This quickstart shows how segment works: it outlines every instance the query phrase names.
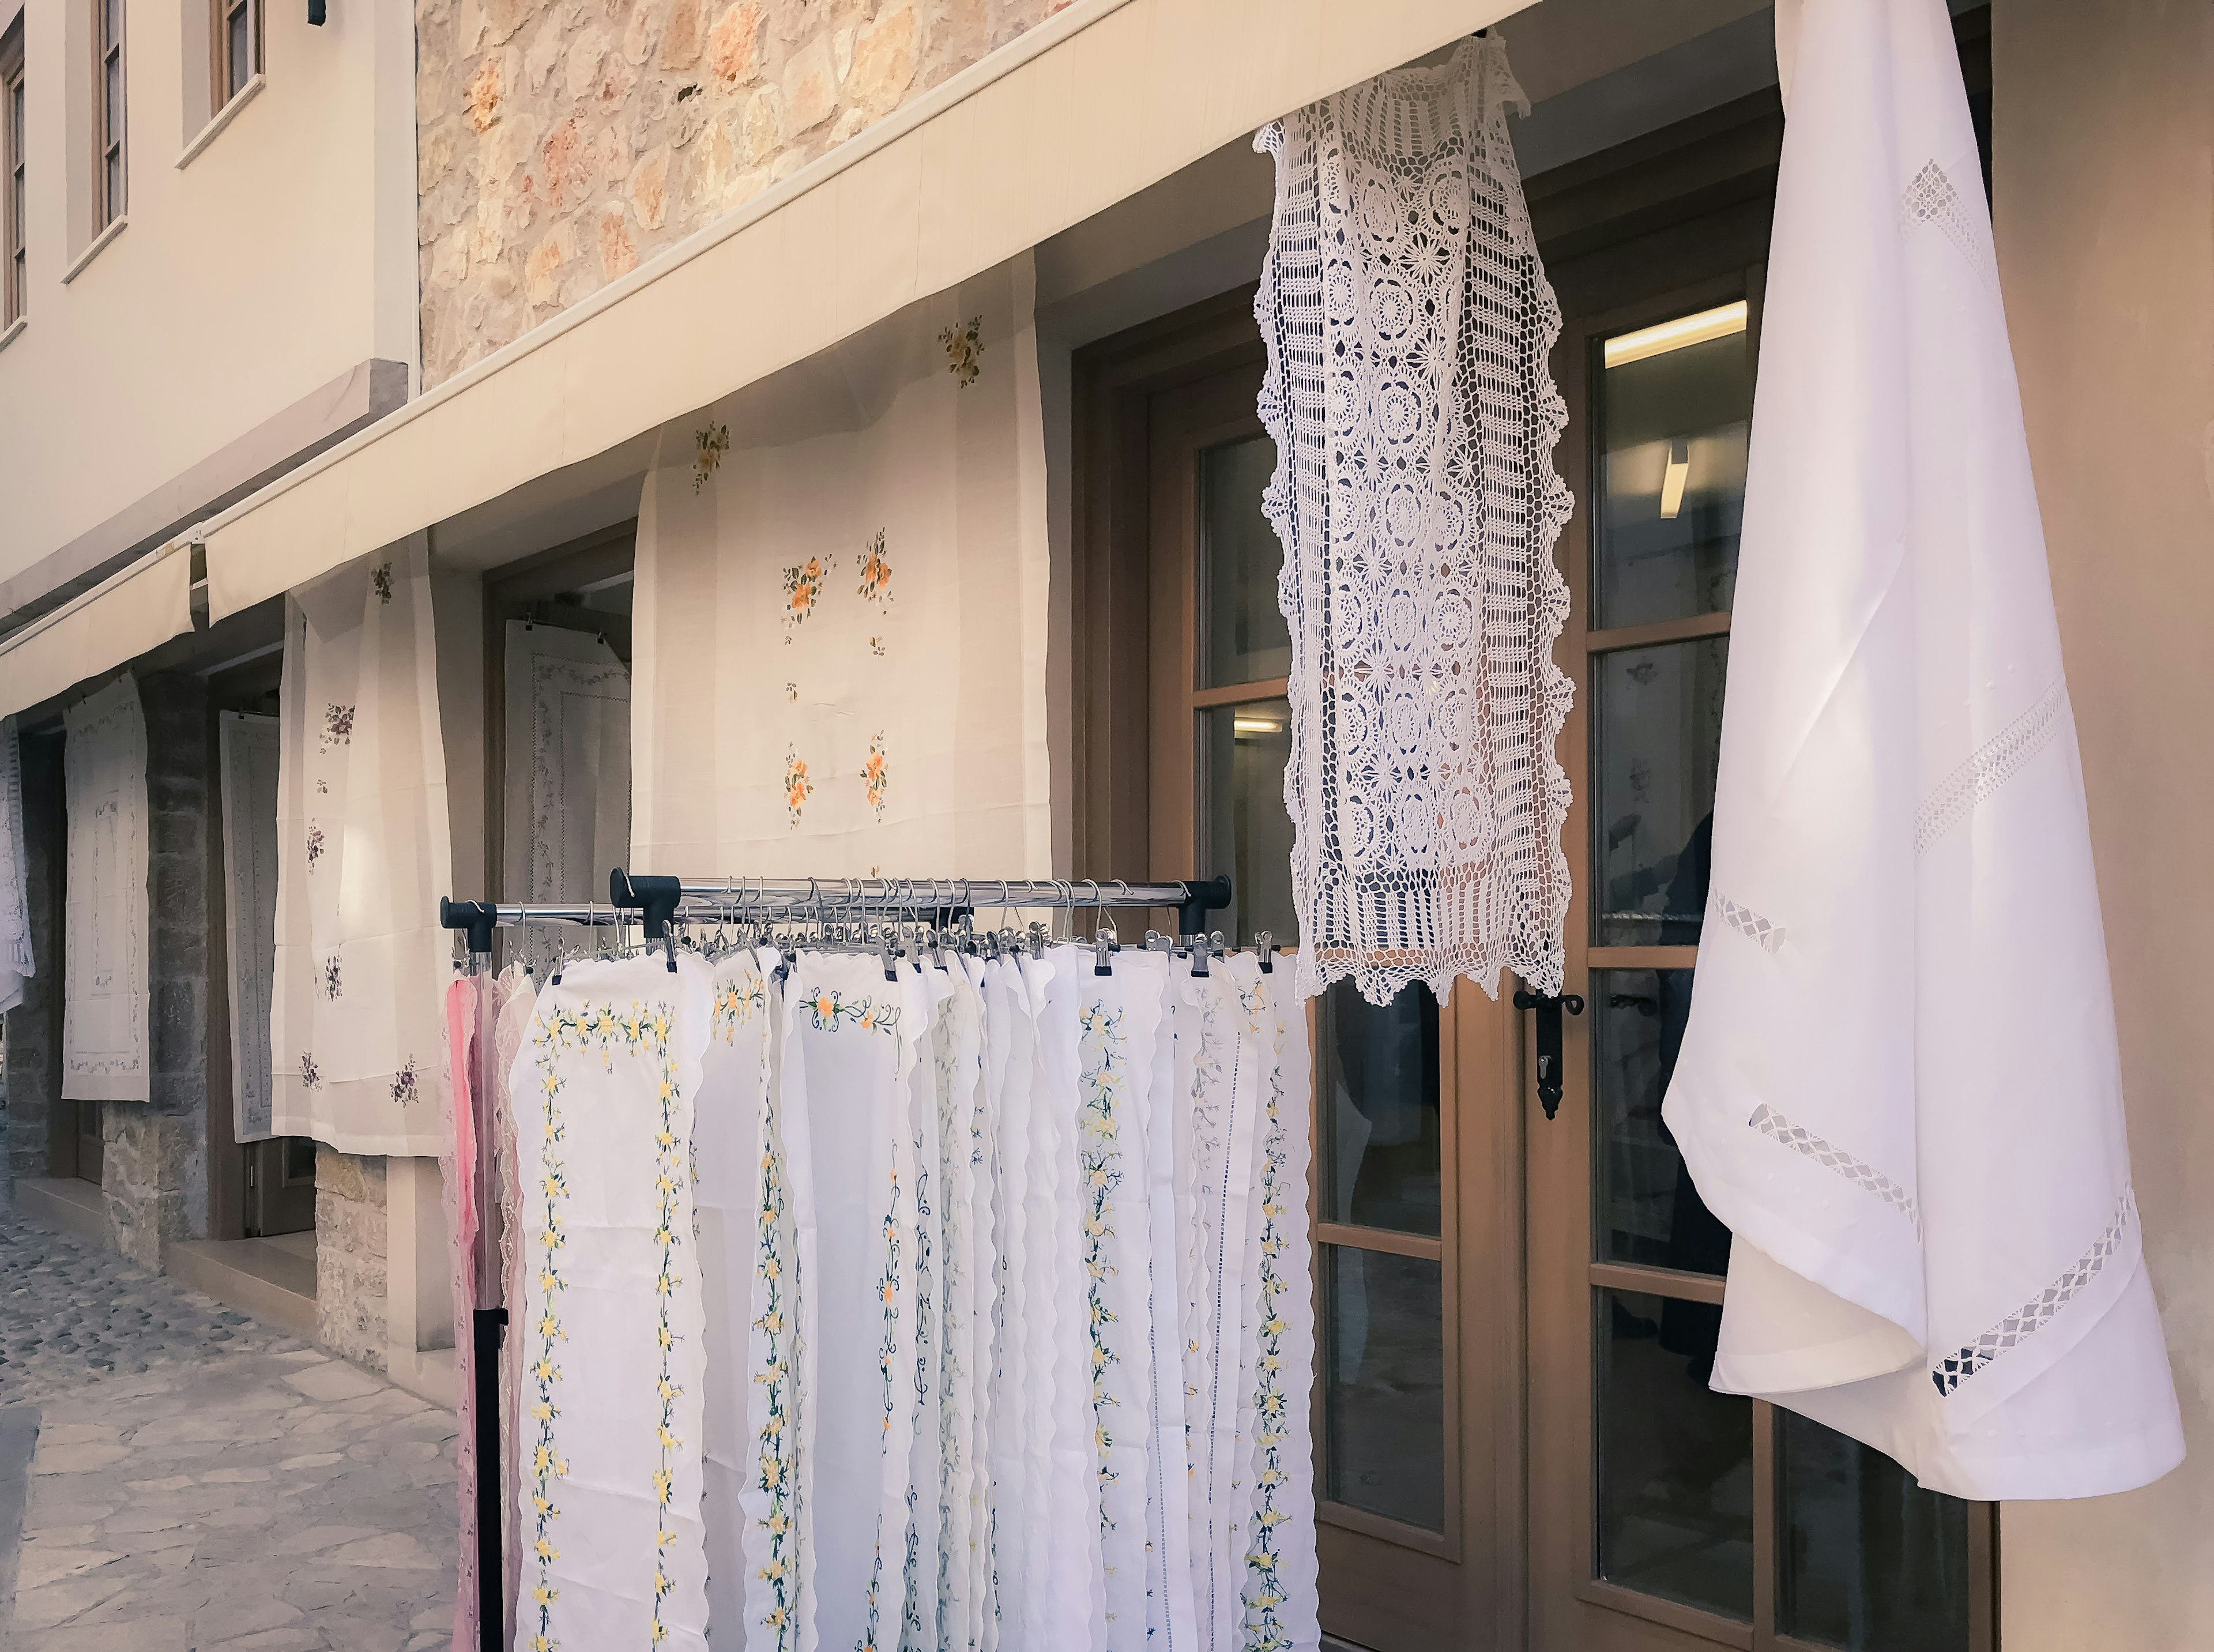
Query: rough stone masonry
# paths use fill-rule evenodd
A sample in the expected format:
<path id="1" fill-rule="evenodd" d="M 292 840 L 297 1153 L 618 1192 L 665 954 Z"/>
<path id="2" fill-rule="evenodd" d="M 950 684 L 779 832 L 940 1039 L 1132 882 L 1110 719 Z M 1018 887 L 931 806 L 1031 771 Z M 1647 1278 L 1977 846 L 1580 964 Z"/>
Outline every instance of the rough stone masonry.
<path id="1" fill-rule="evenodd" d="M 1070 0 L 418 0 L 419 246 L 422 278 L 421 330 L 425 388 L 464 369 L 784 177 L 1069 3 Z"/>

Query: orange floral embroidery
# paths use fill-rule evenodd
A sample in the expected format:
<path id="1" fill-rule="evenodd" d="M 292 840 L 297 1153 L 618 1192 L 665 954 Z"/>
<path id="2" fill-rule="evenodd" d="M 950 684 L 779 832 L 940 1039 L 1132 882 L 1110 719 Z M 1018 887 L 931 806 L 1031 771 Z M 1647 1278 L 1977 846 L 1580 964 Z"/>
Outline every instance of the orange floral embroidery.
<path id="1" fill-rule="evenodd" d="M 796 827 L 800 822 L 805 804 L 815 788 L 810 778 L 807 763 L 798 756 L 795 749 L 788 748 L 785 774 L 785 787 L 791 826 Z"/>
<path id="2" fill-rule="evenodd" d="M 884 733 L 880 731 L 872 740 L 867 762 L 860 773 L 865 783 L 867 800 L 881 821 L 884 814 L 888 793 L 889 772 Z"/>
<path id="3" fill-rule="evenodd" d="M 818 601 L 826 571 L 820 559 L 811 558 L 805 562 L 783 570 L 783 584 L 786 600 L 783 620 L 787 644 L 793 630 L 810 616 Z"/>
<path id="4" fill-rule="evenodd" d="M 880 528 L 856 560 L 860 576 L 856 593 L 865 599 L 889 608 L 892 599 L 890 586 L 892 572 L 885 551 L 885 532 Z"/>

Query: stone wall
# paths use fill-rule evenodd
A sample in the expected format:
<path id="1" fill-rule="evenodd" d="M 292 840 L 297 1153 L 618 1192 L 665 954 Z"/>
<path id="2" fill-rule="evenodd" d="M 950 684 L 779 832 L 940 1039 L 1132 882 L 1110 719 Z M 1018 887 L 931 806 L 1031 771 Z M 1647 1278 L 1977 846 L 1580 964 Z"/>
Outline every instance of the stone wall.
<path id="1" fill-rule="evenodd" d="M 316 1151 L 317 1341 L 327 1349 L 358 1365 L 381 1373 L 388 1369 L 387 1162 L 382 1157 L 352 1155 L 321 1145 Z"/>
<path id="2" fill-rule="evenodd" d="M 62 741 L 58 732 L 25 737 L 20 742 L 24 809 L 25 882 L 35 974 L 26 984 L 24 1001 L 6 1013 L 6 1170 L 9 1179 L 42 1178 L 51 1174 L 51 1133 L 59 1099 L 62 989 L 59 953 L 61 910 L 57 884 L 65 871 L 65 840 L 63 825 Z"/>
<path id="3" fill-rule="evenodd" d="M 126 1257 L 158 1269 L 165 1245 L 179 1239 L 205 1237 L 208 1225 L 207 1127 L 208 933 L 211 913 L 208 828 L 215 756 L 205 682 L 196 676 L 162 673 L 143 678 L 138 687 L 146 724 L 149 841 L 149 1101 L 103 1103 L 103 1190 L 115 1244 Z"/>
<path id="4" fill-rule="evenodd" d="M 424 385 L 440 382 L 764 189 L 1067 4 L 1070 0 L 417 0 L 419 209 Z"/>

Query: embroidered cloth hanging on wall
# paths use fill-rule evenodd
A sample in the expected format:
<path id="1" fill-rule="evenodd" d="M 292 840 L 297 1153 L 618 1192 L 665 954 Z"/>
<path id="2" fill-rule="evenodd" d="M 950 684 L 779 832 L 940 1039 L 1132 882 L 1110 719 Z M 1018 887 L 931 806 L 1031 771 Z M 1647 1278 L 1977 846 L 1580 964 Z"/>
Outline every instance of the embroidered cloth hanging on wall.
<path id="1" fill-rule="evenodd" d="M 1031 266 L 1027 255 L 935 297 L 664 434 L 639 511 L 635 612 L 633 869 L 681 872 L 709 865 L 791 874 L 1050 873 L 1046 642 L 1049 563 Z"/>
<path id="2" fill-rule="evenodd" d="M 1551 550 L 1572 505 L 1550 456 L 1567 413 L 1545 365 L 1562 318 L 1538 259 L 1506 127 L 1508 106 L 1526 103 L 1495 38 L 1465 40 L 1445 66 L 1398 70 L 1299 110 L 1261 132 L 1256 145 L 1277 159 L 1275 223 L 1255 308 L 1269 355 L 1260 410 L 1280 454 L 1264 505 L 1286 551 L 1279 594 L 1290 627 L 1292 751 L 1284 791 L 1296 835 L 1292 874 L 1307 994 L 1344 976 L 1379 1005 L 1410 982 L 1425 981 L 1441 999 L 1462 974 L 1495 994 L 1501 968 L 1557 993 L 1570 880 L 1559 839 L 1570 787 L 1553 754 L 1570 694 L 1551 652 L 1569 605 Z"/>
<path id="3" fill-rule="evenodd" d="M 1887 1453 L 1933 1490 L 1987 1500 L 2089 1496 L 2142 1485 L 2179 1462 L 2184 1441 L 2132 1196 L 2112 1000 L 2076 742 L 1975 141 L 1945 5 L 1939 0 L 1811 0 L 1777 7 L 1788 101 L 1713 819 L 1712 882 L 1687 1030 L 1663 1111 L 1706 1203 L 1734 1233 L 1713 1386 L 1771 1399 Z"/>
<path id="4" fill-rule="evenodd" d="M 12 715 L 0 721 L 0 813 L 5 816 L 0 822 L 0 1013 L 22 1002 L 26 981 L 34 973 L 27 898 L 20 754 L 15 719 Z"/>
<path id="5" fill-rule="evenodd" d="M 450 850 L 425 541 L 419 536 L 303 586 L 288 598 L 280 737 L 278 890 L 272 1029 L 275 1134 L 308 1135 L 345 1152 L 432 1155 L 440 1149 L 435 1086 L 446 1083 L 441 1051 L 442 994 L 451 973 L 452 937 L 437 926 L 437 898 L 450 889 Z"/>
<path id="6" fill-rule="evenodd" d="M 271 1139 L 272 1132 L 272 1072 L 270 1041 L 278 874 L 278 800 L 280 752 L 279 719 L 223 713 L 218 727 L 225 882 L 225 924 L 235 1141 L 244 1143 Z"/>
<path id="7" fill-rule="evenodd" d="M 631 805 L 630 672 L 604 640 L 590 633 L 511 621 L 505 639 L 506 889 L 511 901 L 551 903 L 606 900 L 609 869 L 626 864 L 629 847 Z"/>
<path id="8" fill-rule="evenodd" d="M 127 674 L 64 712 L 64 766 L 68 846 L 63 1096 L 90 1100 L 144 1100 L 149 1098 L 149 857 L 145 728 L 137 682 Z"/>

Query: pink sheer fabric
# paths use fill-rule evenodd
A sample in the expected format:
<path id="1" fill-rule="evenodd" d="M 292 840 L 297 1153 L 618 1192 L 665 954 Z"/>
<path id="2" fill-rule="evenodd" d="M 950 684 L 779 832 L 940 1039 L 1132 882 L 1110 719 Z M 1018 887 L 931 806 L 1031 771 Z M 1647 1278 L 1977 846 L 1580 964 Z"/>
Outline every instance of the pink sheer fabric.
<path id="1" fill-rule="evenodd" d="M 518 1227 L 520 1206 L 515 1117 L 511 1104 L 510 1076 L 535 1012 L 537 982 L 521 965 L 511 965 L 499 976 L 495 997 L 494 1063 L 491 1074 L 493 1148 L 497 1169 L 498 1228 L 504 1303 L 517 1313 L 523 1297 Z M 516 1623 L 522 1556 L 520 1508 L 521 1460 L 517 1441 L 522 1392 L 520 1325 L 510 1323 L 502 1349 L 500 1440 L 505 1513 L 503 1551 L 507 1623 Z"/>
<path id="2" fill-rule="evenodd" d="M 480 1643 L 473 1312 L 475 1306 L 474 1255 L 478 1224 L 474 1188 L 476 1151 L 471 1061 L 480 984 L 472 977 L 454 980 L 447 994 L 445 1030 L 450 1079 L 443 1106 L 440 1159 L 454 1318 L 457 1423 L 457 1569 L 454 1621 L 454 1652 L 474 1652 Z"/>

